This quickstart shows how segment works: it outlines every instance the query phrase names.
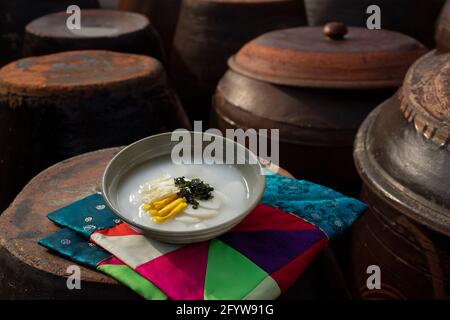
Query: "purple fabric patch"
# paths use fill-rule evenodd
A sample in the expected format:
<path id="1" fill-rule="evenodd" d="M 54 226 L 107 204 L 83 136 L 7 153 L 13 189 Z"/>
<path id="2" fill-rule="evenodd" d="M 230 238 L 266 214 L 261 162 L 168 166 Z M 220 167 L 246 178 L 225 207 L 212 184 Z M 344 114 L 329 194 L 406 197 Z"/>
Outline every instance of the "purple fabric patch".
<path id="1" fill-rule="evenodd" d="M 278 231 L 274 230 L 239 233 L 228 233 L 219 237 L 219 239 L 226 243 L 241 253 L 269 274 L 270 274 L 281 268 L 300 255 L 317 242 L 325 238 L 325 234 L 319 229 L 311 229 L 313 230 L 293 231 Z"/>

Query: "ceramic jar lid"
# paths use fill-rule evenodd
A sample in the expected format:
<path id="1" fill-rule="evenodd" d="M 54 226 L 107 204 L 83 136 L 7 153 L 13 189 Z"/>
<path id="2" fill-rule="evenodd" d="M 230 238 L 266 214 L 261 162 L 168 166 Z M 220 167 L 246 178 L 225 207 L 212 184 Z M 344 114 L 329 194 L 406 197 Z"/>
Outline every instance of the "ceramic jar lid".
<path id="1" fill-rule="evenodd" d="M 413 122 L 417 131 L 421 132 L 425 137 L 432 140 L 440 146 L 450 149 L 449 143 L 450 139 L 450 54 L 438 54 L 433 51 L 421 58 L 412 66 L 407 74 L 400 96 L 401 100 L 401 110 L 408 121 Z"/>
<path id="2" fill-rule="evenodd" d="M 21 59 L 7 65 L 0 69 L 0 95 L 37 96 L 48 96 L 65 94 L 71 96 L 81 93 L 85 95 L 89 92 L 93 93 L 99 90 L 107 89 L 112 92 L 143 86 L 148 88 L 164 79 L 164 69 L 159 61 L 148 56 L 120 53 L 111 51 L 95 50 L 81 50 L 79 51 L 70 51 L 47 55 Z"/>
<path id="3" fill-rule="evenodd" d="M 117 37 L 126 34 L 142 30 L 149 26 L 149 20 L 143 15 L 131 12 L 101 9 L 83 9 L 82 16 L 82 28 L 78 30 L 77 29 L 71 30 L 65 27 L 68 15 L 65 11 L 46 15 L 32 21 L 26 27 L 27 32 L 41 37 L 60 38 L 96 38 Z"/>
<path id="4" fill-rule="evenodd" d="M 230 58 L 229 64 L 232 69 L 247 76 L 276 84 L 307 87 L 344 88 L 354 89 L 363 88 L 379 88 L 400 86 L 409 67 L 417 58 L 424 54 L 427 50 L 422 44 L 410 37 L 396 32 L 384 30 L 369 30 L 365 28 L 348 27 L 340 23 L 330 23 L 322 27 L 300 27 L 275 31 L 264 34 L 248 43 L 234 56 Z"/>

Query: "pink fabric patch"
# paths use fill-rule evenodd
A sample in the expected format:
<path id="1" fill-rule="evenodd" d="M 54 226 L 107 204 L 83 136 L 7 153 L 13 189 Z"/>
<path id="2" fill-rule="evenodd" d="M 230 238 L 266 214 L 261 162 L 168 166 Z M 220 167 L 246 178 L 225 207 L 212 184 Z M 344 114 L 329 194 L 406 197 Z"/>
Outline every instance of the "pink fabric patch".
<path id="1" fill-rule="evenodd" d="M 136 268 L 137 272 L 157 286 L 160 289 L 169 297 L 176 300 L 202 300 L 204 297 L 204 286 L 208 254 L 209 241 L 201 243 L 189 245 L 171 252 L 145 263 Z"/>

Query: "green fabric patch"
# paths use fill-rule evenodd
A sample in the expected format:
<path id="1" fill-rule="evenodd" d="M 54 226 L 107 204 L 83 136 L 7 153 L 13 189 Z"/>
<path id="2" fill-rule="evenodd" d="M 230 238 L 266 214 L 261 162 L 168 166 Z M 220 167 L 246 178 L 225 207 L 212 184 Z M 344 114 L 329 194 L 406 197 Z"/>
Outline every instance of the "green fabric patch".
<path id="1" fill-rule="evenodd" d="M 123 265 L 101 265 L 96 269 L 112 277 L 121 283 L 125 285 L 133 290 L 144 298 L 148 300 L 165 300 L 168 298 L 165 294 L 149 281 L 145 279 L 133 270 L 127 266 Z"/>
<path id="2" fill-rule="evenodd" d="M 245 297 L 257 287 L 268 275 L 267 273 L 236 250 L 219 240 L 215 239 L 210 241 L 209 246 L 207 267 L 204 291 L 204 296 L 205 300 L 236 299 L 241 299 Z"/>

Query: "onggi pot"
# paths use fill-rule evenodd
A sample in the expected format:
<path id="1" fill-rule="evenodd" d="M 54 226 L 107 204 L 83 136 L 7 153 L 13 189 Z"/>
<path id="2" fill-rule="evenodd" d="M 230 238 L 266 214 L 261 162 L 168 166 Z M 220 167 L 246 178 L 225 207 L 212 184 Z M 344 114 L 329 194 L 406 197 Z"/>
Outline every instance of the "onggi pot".
<path id="1" fill-rule="evenodd" d="M 171 55 L 169 73 L 174 81 L 181 99 L 191 119 L 196 120 L 207 120 L 211 105 L 211 98 L 218 81 L 227 68 L 227 59 L 248 41 L 257 36 L 268 31 L 307 24 L 302 1 L 296 0 L 185 0 L 182 4 Z"/>
<path id="2" fill-rule="evenodd" d="M 450 299 L 450 145 L 450 53 L 443 54 L 433 51 L 421 58 L 412 66 L 407 75 L 403 86 L 396 95 L 375 109 L 365 120 L 358 133 L 355 143 L 354 156 L 357 169 L 364 182 L 362 198 L 369 206 L 369 210 L 358 220 L 353 229 L 352 244 L 353 288 L 356 297 L 367 299 L 375 298 L 390 299 Z M 369 290 L 366 285 L 367 277 L 366 269 L 371 265 L 379 266 L 381 273 L 381 290 Z"/>
<path id="3" fill-rule="evenodd" d="M 359 194 L 360 181 L 353 164 L 352 148 L 357 129 L 369 112 L 392 94 L 401 83 L 409 66 L 426 51 L 423 45 L 411 38 L 399 33 L 383 30 L 368 30 L 364 28 L 347 27 L 342 24 L 332 23 L 322 27 L 301 27 L 269 32 L 251 41 L 229 60 L 230 68 L 220 81 L 214 97 L 211 125 L 223 130 L 231 128 L 279 129 L 280 149 L 280 164 L 299 178 L 326 185 L 347 193 Z"/>

